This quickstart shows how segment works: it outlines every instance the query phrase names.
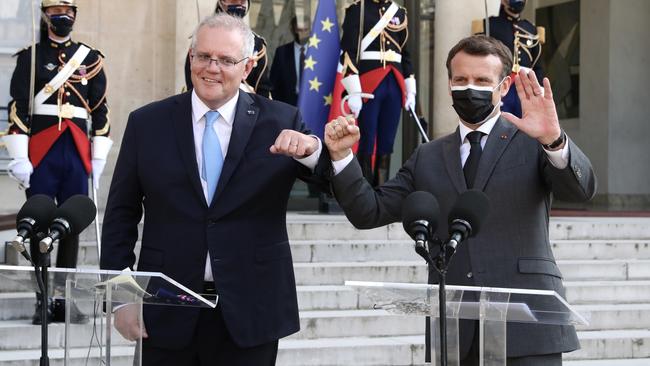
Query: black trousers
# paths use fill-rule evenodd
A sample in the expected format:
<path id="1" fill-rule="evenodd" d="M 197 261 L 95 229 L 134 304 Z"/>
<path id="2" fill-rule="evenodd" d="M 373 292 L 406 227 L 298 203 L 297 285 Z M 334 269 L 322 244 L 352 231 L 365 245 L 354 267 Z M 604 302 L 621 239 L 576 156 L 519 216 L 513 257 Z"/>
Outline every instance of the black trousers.
<path id="1" fill-rule="evenodd" d="M 201 309 L 197 330 L 189 347 L 179 350 L 173 350 L 151 347 L 145 339 L 143 343 L 143 366 L 247 366 L 251 365 L 262 366 L 275 366 L 278 347 L 278 340 L 250 348 L 241 348 L 235 344 L 225 325 L 219 305 L 216 309 Z"/>
<path id="2" fill-rule="evenodd" d="M 562 353 L 553 353 L 555 354 L 536 355 L 512 358 L 507 358 L 506 361 L 507 366 L 562 366 Z M 479 337 L 478 324 L 477 324 L 471 347 L 465 359 L 460 360 L 460 366 L 479 366 Z"/>

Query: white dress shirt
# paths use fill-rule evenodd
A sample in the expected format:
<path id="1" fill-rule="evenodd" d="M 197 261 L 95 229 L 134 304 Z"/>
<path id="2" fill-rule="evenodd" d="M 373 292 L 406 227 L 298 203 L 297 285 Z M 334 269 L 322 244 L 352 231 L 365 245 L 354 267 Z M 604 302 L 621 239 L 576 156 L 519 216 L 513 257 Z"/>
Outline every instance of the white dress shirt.
<path id="1" fill-rule="evenodd" d="M 234 97 L 229 100 L 216 110 L 219 112 L 219 117 L 213 126 L 218 137 L 222 151 L 222 155 L 225 161 L 227 153 L 234 122 L 239 93 L 236 93 Z M 192 111 L 192 123 L 195 151 L 199 177 L 201 178 L 202 165 L 202 142 L 206 124 L 205 114 L 211 109 L 203 103 L 193 90 L 191 95 Z M 313 171 L 318 161 L 323 146 L 317 137 L 319 145 L 317 150 L 312 154 L 304 158 L 294 159 L 309 168 Z M 213 281 L 210 259 L 209 253 L 206 258 L 206 262 L 204 278 L 205 281 Z M 207 190 L 207 180 L 200 178 L 202 189 L 207 202 L 208 193 Z"/>

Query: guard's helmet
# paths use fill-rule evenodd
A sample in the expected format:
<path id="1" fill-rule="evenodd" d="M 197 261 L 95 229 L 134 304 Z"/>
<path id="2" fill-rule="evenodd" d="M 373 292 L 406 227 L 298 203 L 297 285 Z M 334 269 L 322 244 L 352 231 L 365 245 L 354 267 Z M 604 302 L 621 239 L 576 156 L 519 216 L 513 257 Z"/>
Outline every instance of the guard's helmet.
<path id="1" fill-rule="evenodd" d="M 54 6 L 67 6 L 72 7 L 76 10 L 77 6 L 76 4 L 76 0 L 42 0 L 41 3 L 41 8 L 43 9 Z"/>
<path id="2" fill-rule="evenodd" d="M 228 5 L 224 4 L 222 0 L 218 0 L 215 9 L 215 13 L 224 12 L 234 16 L 240 17 L 244 17 L 248 12 L 250 8 L 250 0 L 247 0 L 247 6 L 239 5 Z"/>

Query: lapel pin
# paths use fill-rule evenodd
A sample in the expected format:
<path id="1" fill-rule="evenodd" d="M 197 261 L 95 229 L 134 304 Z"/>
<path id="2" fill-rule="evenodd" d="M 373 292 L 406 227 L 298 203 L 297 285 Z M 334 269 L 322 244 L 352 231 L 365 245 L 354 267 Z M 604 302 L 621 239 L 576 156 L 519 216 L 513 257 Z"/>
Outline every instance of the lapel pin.
<path id="1" fill-rule="evenodd" d="M 503 134 L 499 137 L 503 140 L 505 140 L 509 137 L 507 135 Z"/>
<path id="2" fill-rule="evenodd" d="M 250 115 L 254 115 L 255 113 L 255 111 L 253 110 L 247 110 L 247 114 Z"/>

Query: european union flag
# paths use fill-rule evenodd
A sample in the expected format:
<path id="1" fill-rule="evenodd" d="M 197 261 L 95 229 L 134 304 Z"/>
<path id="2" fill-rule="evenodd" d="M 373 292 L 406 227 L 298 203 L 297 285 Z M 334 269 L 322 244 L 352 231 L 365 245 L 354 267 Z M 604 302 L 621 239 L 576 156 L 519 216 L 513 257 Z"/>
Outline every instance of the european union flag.
<path id="1" fill-rule="evenodd" d="M 335 0 L 321 0 L 318 4 L 312 28 L 311 35 L 308 41 L 298 100 L 298 107 L 307 126 L 313 133 L 323 139 L 324 126 L 327 121 L 332 101 L 332 92 L 336 75 L 340 52 L 339 34 Z"/>

